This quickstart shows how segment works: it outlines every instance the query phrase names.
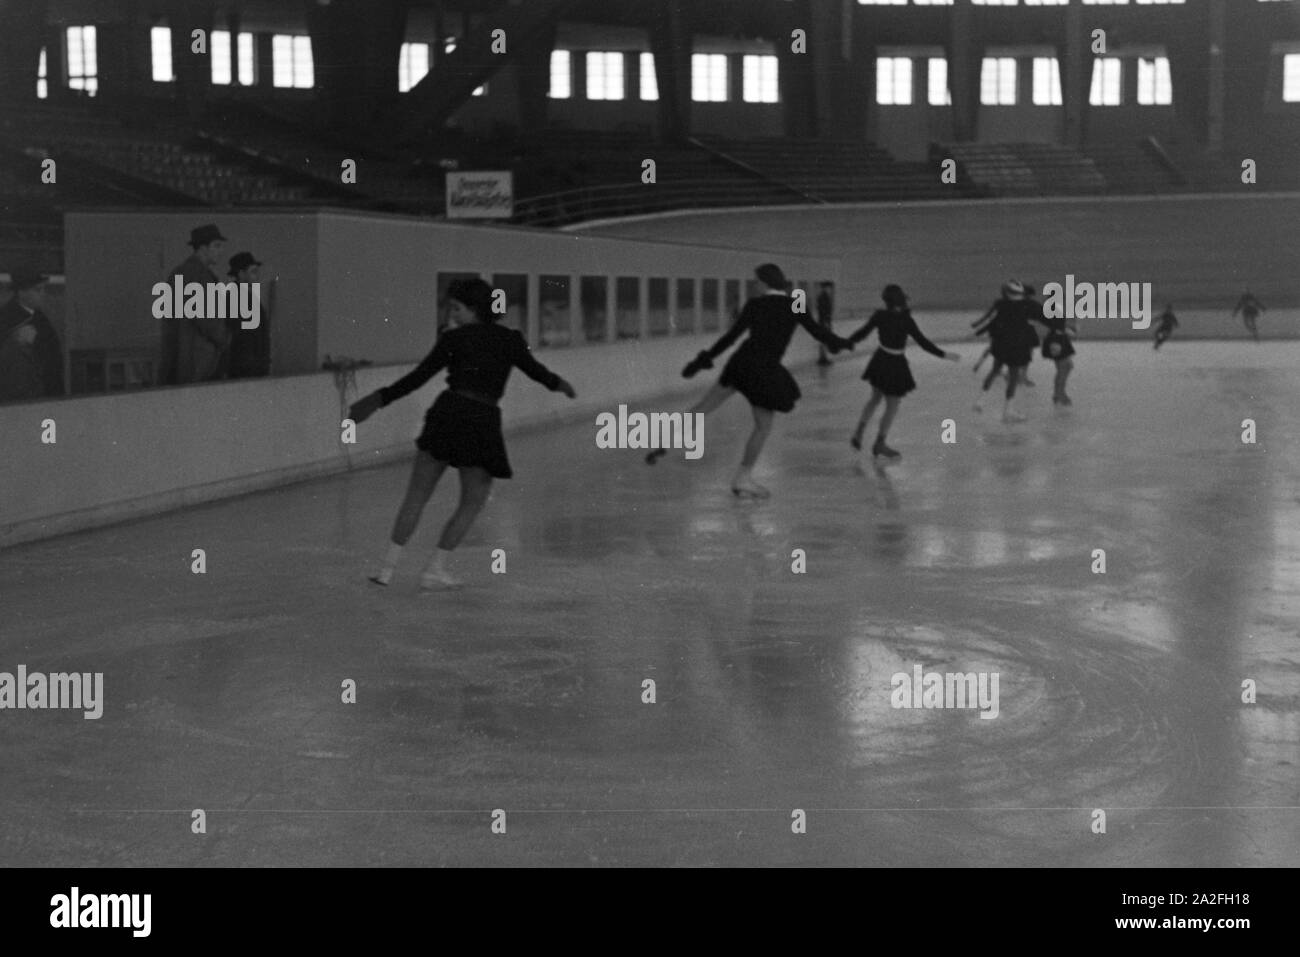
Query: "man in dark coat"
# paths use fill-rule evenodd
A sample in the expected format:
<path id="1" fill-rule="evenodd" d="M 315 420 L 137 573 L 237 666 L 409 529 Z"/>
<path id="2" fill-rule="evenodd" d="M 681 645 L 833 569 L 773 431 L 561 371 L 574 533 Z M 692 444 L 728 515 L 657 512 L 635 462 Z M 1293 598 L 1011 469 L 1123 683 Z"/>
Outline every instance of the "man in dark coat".
<path id="1" fill-rule="evenodd" d="M 48 277 L 30 269 L 16 269 L 12 276 L 14 295 L 0 310 L 0 401 L 18 401 L 64 394 L 64 364 L 61 344 L 52 324 L 42 310 L 45 283 Z"/>
<path id="2" fill-rule="evenodd" d="M 230 332 L 223 318 L 182 318 L 162 319 L 162 352 L 159 382 L 164 385 L 200 382 L 226 377 L 229 360 Z M 197 283 L 207 289 L 207 284 L 220 281 L 214 270 L 218 268 L 226 240 L 215 225 L 209 224 L 192 230 L 190 244 L 193 254 L 172 271 L 169 276 L 180 275 L 184 284 Z"/>

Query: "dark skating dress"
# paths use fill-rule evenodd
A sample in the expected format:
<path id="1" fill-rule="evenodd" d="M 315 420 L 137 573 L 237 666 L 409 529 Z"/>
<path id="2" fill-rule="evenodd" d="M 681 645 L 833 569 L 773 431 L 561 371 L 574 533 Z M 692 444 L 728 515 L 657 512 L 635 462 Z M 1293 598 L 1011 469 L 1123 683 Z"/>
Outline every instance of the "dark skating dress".
<path id="1" fill-rule="evenodd" d="M 511 369 L 515 367 L 553 392 L 562 380 L 534 358 L 520 332 L 489 323 L 475 322 L 443 332 L 430 354 L 414 370 L 379 392 L 385 406 L 417 389 L 444 368 L 448 369 L 447 390 L 441 393 L 426 414 L 424 427 L 416 442 L 417 448 L 456 468 L 483 467 L 492 477 L 506 479 L 512 476 L 502 432 L 499 407 L 459 394 L 457 390 L 467 390 L 499 400 L 503 394 Z"/>
<path id="2" fill-rule="evenodd" d="M 1063 316 L 1054 319 L 1046 317 L 1041 303 L 1033 300 L 1028 300 L 1032 305 L 1031 320 L 1044 326 L 1047 330 L 1042 342 L 1041 353 L 1044 358 L 1056 361 L 1066 359 L 1074 355 L 1076 350 L 1067 332 L 1067 321 Z"/>
<path id="3" fill-rule="evenodd" d="M 1013 299 L 999 301 L 996 314 L 986 330 L 992 339 L 992 355 L 997 362 L 1014 367 L 1028 366 L 1032 360 L 1033 352 L 1040 340 L 1031 323 L 1039 304 L 1031 300 Z"/>
<path id="4" fill-rule="evenodd" d="M 886 396 L 901 397 L 913 391 L 917 386 L 903 349 L 909 336 L 924 350 L 941 358 L 947 354 L 921 333 L 909 311 L 902 310 L 877 310 L 863 327 L 849 337 L 850 342 L 855 343 L 868 337 L 873 330 L 877 332 L 880 345 L 870 360 L 862 377 Z"/>
<path id="5" fill-rule="evenodd" d="M 833 348 L 843 346 L 843 340 L 814 322 L 805 314 L 794 312 L 792 298 L 782 293 L 769 293 L 749 300 L 734 324 L 706 353 L 711 360 L 722 354 L 746 331 L 750 335 L 726 363 L 719 381 L 722 386 L 737 389 L 753 406 L 784 413 L 792 411 L 801 394 L 799 386 L 780 362 L 798 324 L 821 342 Z"/>

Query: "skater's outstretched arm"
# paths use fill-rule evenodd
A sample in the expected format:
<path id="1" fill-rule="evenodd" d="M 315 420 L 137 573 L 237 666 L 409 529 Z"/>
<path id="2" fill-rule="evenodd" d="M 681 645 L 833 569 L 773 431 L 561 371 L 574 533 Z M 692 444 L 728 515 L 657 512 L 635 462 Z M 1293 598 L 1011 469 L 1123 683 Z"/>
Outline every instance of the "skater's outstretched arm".
<path id="1" fill-rule="evenodd" d="M 940 358 L 947 358 L 956 356 L 938 347 L 921 332 L 914 319 L 909 314 L 908 319 L 908 333 L 922 349 Z"/>
<path id="2" fill-rule="evenodd" d="M 998 310 L 999 303 L 996 302 L 988 308 L 985 313 L 971 324 L 972 328 L 976 329 L 976 335 L 981 334 L 982 329 L 979 328 L 992 321 Z"/>
<path id="3" fill-rule="evenodd" d="M 701 353 L 708 356 L 710 360 L 716 358 L 732 346 L 749 328 L 753 321 L 754 307 L 752 299 L 743 309 L 731 327 L 710 347 Z"/>
<path id="4" fill-rule="evenodd" d="M 447 344 L 447 337 L 440 337 L 434 348 L 412 371 L 389 386 L 380 389 L 364 397 L 352 405 L 349 411 L 349 417 L 359 423 L 370 417 L 374 412 L 409 394 L 420 387 L 449 364 L 451 357 L 451 349 Z"/>
<path id="5" fill-rule="evenodd" d="M 878 323 L 878 313 L 873 313 L 865 325 L 849 336 L 848 340 L 851 344 L 855 344 L 867 338 L 876 327 Z"/>
<path id="6" fill-rule="evenodd" d="M 854 343 L 847 339 L 833 333 L 828 329 L 815 322 L 806 314 L 796 313 L 796 318 L 799 324 L 815 338 L 822 343 L 833 353 L 852 348 Z"/>
<path id="7" fill-rule="evenodd" d="M 547 368 L 534 357 L 523 336 L 515 330 L 511 358 L 512 364 L 530 378 L 545 386 L 548 390 L 562 392 L 572 399 L 577 396 L 571 385 L 561 377 Z"/>

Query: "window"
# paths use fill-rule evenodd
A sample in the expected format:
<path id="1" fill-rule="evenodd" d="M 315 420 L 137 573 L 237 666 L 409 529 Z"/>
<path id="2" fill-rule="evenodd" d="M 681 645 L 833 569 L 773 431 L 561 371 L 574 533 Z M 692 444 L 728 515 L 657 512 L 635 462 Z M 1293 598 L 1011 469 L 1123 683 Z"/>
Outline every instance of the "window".
<path id="1" fill-rule="evenodd" d="M 878 57 L 876 63 L 876 102 L 882 105 L 906 105 L 912 103 L 912 66 L 911 59 L 906 57 Z"/>
<path id="2" fill-rule="evenodd" d="M 650 277 L 647 284 L 648 303 L 647 314 L 647 328 L 649 336 L 665 336 L 670 333 L 669 282 L 668 278 Z"/>
<path id="3" fill-rule="evenodd" d="M 581 276 L 579 282 L 579 306 L 581 313 L 583 336 L 586 342 L 606 342 L 607 337 L 608 278 L 603 276 Z"/>
<path id="4" fill-rule="evenodd" d="M 1284 102 L 1300 102 L 1300 53 L 1288 53 L 1283 56 L 1283 81 L 1282 98 Z"/>
<path id="5" fill-rule="evenodd" d="M 1121 88 L 1121 62 L 1119 58 L 1094 58 L 1089 99 L 1090 106 L 1114 106 L 1120 104 Z"/>
<path id="6" fill-rule="evenodd" d="M 727 56 L 720 54 L 692 54 L 692 99 L 697 102 L 725 102 L 727 98 Z"/>
<path id="7" fill-rule="evenodd" d="M 624 100 L 624 57 L 622 52 L 587 52 L 586 57 L 586 84 L 587 100 Z"/>
<path id="8" fill-rule="evenodd" d="M 1069 0 L 1025 0 L 1026 5 L 1066 5 Z"/>
<path id="9" fill-rule="evenodd" d="M 676 288 L 675 307 L 673 315 L 673 330 L 675 334 L 687 335 L 696 332 L 697 322 L 696 293 L 696 281 L 690 278 L 684 279 L 678 278 L 676 282 Z"/>
<path id="10" fill-rule="evenodd" d="M 905 5 L 908 0 L 858 0 L 860 5 Z"/>
<path id="11" fill-rule="evenodd" d="M 400 48 L 398 86 L 399 92 L 406 93 L 429 73 L 431 46 L 425 43 L 403 43 Z"/>
<path id="12" fill-rule="evenodd" d="M 44 99 L 48 97 L 47 66 L 47 61 L 46 48 L 42 47 L 40 51 L 38 66 L 37 93 L 38 99 Z"/>
<path id="13" fill-rule="evenodd" d="M 172 67 L 171 30 L 167 27 L 152 27 L 151 32 L 151 47 L 152 81 L 157 82 L 172 82 L 174 78 Z"/>
<path id="14" fill-rule="evenodd" d="M 985 57 L 982 62 L 980 96 L 980 102 L 984 105 L 1014 105 L 1016 101 L 1016 60 L 1011 57 Z"/>
<path id="15" fill-rule="evenodd" d="M 1139 5 L 1144 4 L 1180 4 L 1185 2 L 1185 0 L 1135 0 Z"/>
<path id="16" fill-rule="evenodd" d="M 314 86 L 314 71 L 310 36 L 273 35 L 272 43 L 273 86 L 280 88 L 310 88 Z"/>
<path id="17" fill-rule="evenodd" d="M 235 66 L 232 60 L 231 35 L 228 31 L 213 31 L 210 36 L 210 49 L 212 83 L 216 85 L 228 85 L 232 83 Z M 253 34 L 241 32 L 237 37 L 238 66 L 237 64 L 239 85 L 250 86 L 254 84 Z"/>
<path id="18" fill-rule="evenodd" d="M 745 102 L 756 103 L 778 103 L 778 58 L 773 55 L 745 55 L 742 60 L 743 70 L 743 98 Z"/>
<path id="19" fill-rule="evenodd" d="M 639 59 L 640 99 L 644 101 L 655 101 L 659 99 L 657 84 L 654 55 L 650 53 L 642 52 Z"/>
<path id="20" fill-rule="evenodd" d="M 942 106 L 951 105 L 950 91 L 948 87 L 947 74 L 947 61 L 943 58 L 929 58 L 928 63 L 928 104 L 934 106 Z"/>
<path id="21" fill-rule="evenodd" d="M 540 275 L 539 282 L 540 313 L 539 318 L 539 346 L 546 347 L 567 346 L 572 344 L 571 314 L 572 306 L 570 291 L 570 278 L 566 275 Z"/>
<path id="22" fill-rule="evenodd" d="M 97 61 L 96 26 L 73 26 L 66 29 L 68 88 L 76 90 L 82 90 L 93 97 L 97 91 Z"/>
<path id="23" fill-rule="evenodd" d="M 915 5 L 952 5 L 953 0 L 913 0 Z"/>
<path id="24" fill-rule="evenodd" d="M 559 99 L 566 99 L 572 97 L 571 53 L 567 50 L 554 50 L 551 55 L 550 66 L 550 82 L 549 97 Z"/>
<path id="25" fill-rule="evenodd" d="M 1062 104 L 1062 96 L 1058 60 L 1053 57 L 1034 57 L 1033 62 L 1032 87 L 1032 101 L 1034 105 L 1047 106 L 1057 106 Z"/>
<path id="26" fill-rule="evenodd" d="M 700 304 L 701 318 L 701 331 L 718 331 L 720 324 L 720 291 L 719 280 L 715 278 L 706 278 L 701 280 L 701 300 Z"/>
<path id="27" fill-rule="evenodd" d="M 1018 0 L 971 0 L 976 5 L 997 5 L 1004 6 L 1017 5 Z"/>
<path id="28" fill-rule="evenodd" d="M 1085 5 L 1094 4 L 1094 5 L 1115 4 L 1127 4 L 1129 0 L 1081 0 Z"/>
<path id="29" fill-rule="evenodd" d="M 1164 56 L 1154 58 L 1139 58 L 1137 62 L 1137 102 L 1141 105 L 1168 105 L 1172 103 L 1172 95 L 1169 62 Z"/>
<path id="30" fill-rule="evenodd" d="M 616 317 L 617 339 L 639 338 L 640 333 L 640 305 L 641 301 L 639 277 L 620 276 L 616 280 Z"/>

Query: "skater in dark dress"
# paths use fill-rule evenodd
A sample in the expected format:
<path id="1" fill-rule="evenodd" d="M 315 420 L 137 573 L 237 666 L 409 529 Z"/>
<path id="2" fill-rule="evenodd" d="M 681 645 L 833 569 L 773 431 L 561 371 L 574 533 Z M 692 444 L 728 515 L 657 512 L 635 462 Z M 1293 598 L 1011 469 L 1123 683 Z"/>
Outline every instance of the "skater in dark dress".
<path id="1" fill-rule="evenodd" d="M 1072 402 L 1066 392 L 1066 384 L 1073 367 L 1073 357 L 1076 351 L 1073 344 L 1074 324 L 1063 317 L 1053 319 L 1046 317 L 1042 304 L 1034 296 L 1034 287 L 1026 285 L 1026 301 L 1030 306 L 1029 320 L 1042 325 L 1048 330 L 1042 341 L 1042 356 L 1053 361 L 1056 369 L 1054 382 L 1053 403 L 1071 407 Z"/>
<path id="2" fill-rule="evenodd" d="M 957 354 L 943 351 L 922 334 L 907 308 L 907 297 L 900 286 L 892 284 L 885 287 L 881 296 L 887 308 L 875 312 L 864 326 L 848 338 L 854 344 L 866 338 L 874 331 L 878 334 L 879 346 L 867 366 L 862 378 L 872 385 L 872 394 L 864 408 L 850 441 L 854 449 L 861 450 L 863 433 L 883 398 L 885 406 L 878 435 L 872 447 L 873 457 L 899 458 L 900 454 L 886 444 L 886 437 L 896 415 L 901 398 L 917 387 L 903 351 L 909 335 L 924 350 L 941 358 L 956 362 L 960 358 Z"/>
<path id="3" fill-rule="evenodd" d="M 1154 349 L 1158 350 L 1162 344 L 1170 338 L 1179 324 L 1171 304 L 1167 304 L 1158 321 L 1155 331 Z"/>
<path id="4" fill-rule="evenodd" d="M 713 361 L 748 332 L 748 337 L 728 361 L 719 380 L 690 411 L 704 413 L 712 412 L 737 391 L 750 402 L 755 426 L 747 442 L 741 464 L 730 486 L 737 497 L 767 497 L 770 493 L 752 480 L 752 470 L 771 430 L 775 412 L 791 412 L 801 393 L 795 380 L 780 362 L 798 325 L 835 353 L 852 346 L 848 341 L 821 327 L 805 314 L 795 312 L 784 273 L 774 264 L 764 264 L 756 270 L 757 279 L 767 288 L 764 293 L 749 300 L 736 321 L 711 348 L 702 351 L 683 370 L 683 376 L 689 378 L 713 365 Z M 657 448 L 645 457 L 651 465 L 667 452 Z"/>
<path id="5" fill-rule="evenodd" d="M 983 331 L 988 333 L 992 340 L 993 367 L 983 383 L 982 391 L 987 393 L 1005 365 L 1009 370 L 1003 416 L 1003 422 L 1023 422 L 1025 417 L 1012 408 L 1017 384 L 1022 381 L 1040 339 L 1029 322 L 1036 305 L 1025 300 L 1023 284 L 1013 280 L 1007 284 L 1008 296 L 999 302 L 995 316 Z M 983 411 L 982 396 L 974 405 L 975 412 Z"/>
<path id="6" fill-rule="evenodd" d="M 432 352 L 409 374 L 357 401 L 348 413 L 357 424 L 377 411 L 416 390 L 445 367 L 448 371 L 447 386 L 427 412 L 406 494 L 394 524 L 388 553 L 378 574 L 370 581 L 388 586 L 404 548 L 418 524 L 422 512 L 447 466 L 458 469 L 461 486 L 460 504 L 443 529 L 435 555 L 422 577 L 423 588 L 459 585 L 445 565 L 488 499 L 493 478 L 509 479 L 512 475 L 501 430 L 501 415 L 498 405 L 513 367 L 551 390 L 575 398 L 573 387 L 534 358 L 520 332 L 497 325 L 491 309 L 491 288 L 481 279 L 453 281 L 448 290 L 449 310 L 454 327 L 441 334 Z"/>
<path id="7" fill-rule="evenodd" d="M 1239 300 L 1234 308 L 1233 315 L 1241 314 L 1245 326 L 1257 344 L 1260 340 L 1256 323 L 1259 316 L 1265 311 L 1263 305 L 1250 291 L 1246 291 Z"/>

